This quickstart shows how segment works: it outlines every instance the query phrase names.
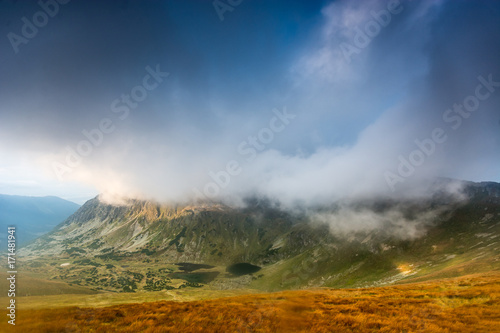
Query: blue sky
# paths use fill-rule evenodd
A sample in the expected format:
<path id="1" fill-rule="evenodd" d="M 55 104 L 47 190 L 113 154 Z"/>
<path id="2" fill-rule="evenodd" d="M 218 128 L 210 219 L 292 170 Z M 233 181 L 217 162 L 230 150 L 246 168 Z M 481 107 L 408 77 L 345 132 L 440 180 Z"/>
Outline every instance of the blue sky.
<path id="1" fill-rule="evenodd" d="M 36 2 L 0 1 L 0 114 L 0 193 L 26 195 L 55 195 L 81 203 L 101 192 L 112 198 L 127 196 L 177 201 L 198 197 L 212 199 L 242 198 L 249 195 L 263 195 L 288 203 L 327 203 L 340 197 L 415 194 L 428 178 L 447 177 L 477 181 L 499 181 L 500 90 L 494 83 L 500 80 L 500 4 L 490 1 L 240 1 L 219 1 L 231 9 L 219 14 L 212 1 L 89 1 L 46 1 L 46 11 Z M 474 111 L 454 111 L 454 105 L 467 102 Z M 478 84 L 483 94 L 484 100 L 475 97 Z M 483 80 L 494 82 L 484 88 Z M 439 137 L 441 142 L 428 143 Z"/>

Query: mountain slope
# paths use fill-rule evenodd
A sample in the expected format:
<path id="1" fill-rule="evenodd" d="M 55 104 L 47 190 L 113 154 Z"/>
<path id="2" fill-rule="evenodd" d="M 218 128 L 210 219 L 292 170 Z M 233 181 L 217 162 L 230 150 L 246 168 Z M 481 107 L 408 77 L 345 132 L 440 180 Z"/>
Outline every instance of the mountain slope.
<path id="1" fill-rule="evenodd" d="M 23 251 L 27 254 L 45 254 L 78 253 L 82 255 L 97 255 L 110 252 L 119 253 L 151 252 L 173 261 L 188 261 L 218 263 L 226 263 L 232 260 L 250 260 L 270 246 L 275 238 L 290 228 L 292 218 L 285 213 L 276 211 L 268 211 L 264 212 L 234 209 L 221 205 L 215 205 L 172 207 L 144 201 L 130 200 L 128 206 L 115 206 L 104 204 L 96 197 L 88 202 L 52 232 L 37 240 Z"/>

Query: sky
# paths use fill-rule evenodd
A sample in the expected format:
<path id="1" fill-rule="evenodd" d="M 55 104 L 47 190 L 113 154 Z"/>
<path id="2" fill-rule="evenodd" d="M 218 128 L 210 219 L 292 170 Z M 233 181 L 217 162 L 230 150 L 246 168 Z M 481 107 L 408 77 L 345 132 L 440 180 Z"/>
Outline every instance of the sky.
<path id="1" fill-rule="evenodd" d="M 0 193 L 37 196 L 55 195 L 81 204 L 100 193 L 111 201 L 126 197 L 178 202 L 189 200 L 224 200 L 235 204 L 250 196 L 264 196 L 290 206 L 327 204 L 339 199 L 422 195 L 437 176 L 469 181 L 500 181 L 500 1 L 394 1 L 202 0 L 164 1 L 114 1 L 64 0 L 20 1 L 2 0 L 0 6 Z"/>

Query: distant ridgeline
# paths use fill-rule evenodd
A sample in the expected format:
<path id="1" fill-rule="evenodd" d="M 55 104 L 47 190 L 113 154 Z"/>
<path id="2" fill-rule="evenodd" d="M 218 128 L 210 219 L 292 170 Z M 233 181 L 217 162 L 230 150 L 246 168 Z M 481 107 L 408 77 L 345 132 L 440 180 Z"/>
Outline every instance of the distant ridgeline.
<path id="1" fill-rule="evenodd" d="M 7 227 L 11 225 L 16 227 L 17 245 L 20 246 L 50 231 L 56 226 L 78 210 L 80 206 L 72 202 L 56 197 L 51 196 L 43 197 L 33 197 L 6 195 L 0 194 L 0 244 L 1 252 L 5 247 L 1 244 L 6 244 Z"/>

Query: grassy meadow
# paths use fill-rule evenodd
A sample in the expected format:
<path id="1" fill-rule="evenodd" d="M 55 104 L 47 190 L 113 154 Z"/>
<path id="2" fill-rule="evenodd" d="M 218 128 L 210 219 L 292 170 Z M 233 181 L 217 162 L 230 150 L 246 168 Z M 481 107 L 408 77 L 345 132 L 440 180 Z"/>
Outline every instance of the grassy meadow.
<path id="1" fill-rule="evenodd" d="M 126 293 L 107 293 L 91 295 L 76 295 L 30 296 L 18 298 L 17 329 L 23 332 L 225 332 L 469 332 L 500 332 L 500 273 L 470 275 L 458 278 L 436 280 L 428 282 L 410 283 L 384 287 L 349 289 L 332 289 L 328 288 L 287 291 L 271 293 L 254 293 L 250 290 L 231 291 L 187 290 L 130 294 Z M 68 306 L 71 302 L 63 303 L 63 298 L 86 306 Z M 7 331 L 7 322 L 1 322 L 0 331 Z"/>

